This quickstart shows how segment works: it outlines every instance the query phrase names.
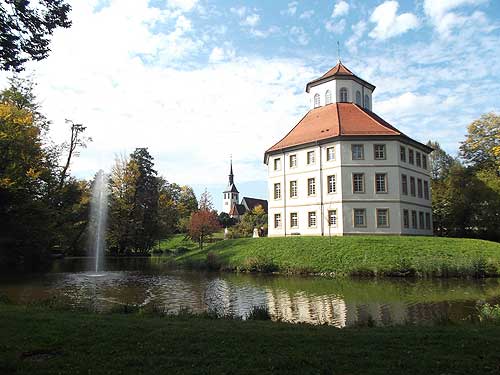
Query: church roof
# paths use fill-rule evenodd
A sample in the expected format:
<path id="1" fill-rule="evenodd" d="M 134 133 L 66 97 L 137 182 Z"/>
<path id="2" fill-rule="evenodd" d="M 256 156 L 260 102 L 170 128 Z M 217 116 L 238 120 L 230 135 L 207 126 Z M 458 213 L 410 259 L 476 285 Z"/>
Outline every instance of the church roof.
<path id="1" fill-rule="evenodd" d="M 239 193 L 239 192 L 236 187 L 234 183 L 230 183 L 227 187 L 225 191 L 223 192 L 226 193 L 231 192 L 235 193 Z"/>
<path id="2" fill-rule="evenodd" d="M 246 197 L 244 197 L 241 202 L 248 210 L 252 210 L 256 207 L 260 205 L 264 210 L 267 214 L 268 210 L 268 201 L 266 200 L 254 198 Z"/>
<path id="3" fill-rule="evenodd" d="M 241 216 L 245 214 L 246 210 L 245 206 L 242 204 L 233 204 L 230 210 L 229 215 L 232 216 Z"/>
<path id="4" fill-rule="evenodd" d="M 341 102 L 327 105 L 310 110 L 290 132 L 282 139 L 266 151 L 266 154 L 274 151 L 337 137 L 348 136 L 372 136 L 403 137 L 412 141 L 427 149 L 428 147 L 411 139 L 374 113 L 354 103 L 345 103 Z"/>
<path id="5" fill-rule="evenodd" d="M 357 76 L 343 64 L 339 61 L 336 65 L 320 77 L 310 82 L 306 86 L 306 91 L 309 92 L 310 87 L 315 86 L 318 84 L 334 79 L 341 78 L 350 78 L 355 80 L 369 87 L 373 90 L 375 89 L 375 86 Z"/>

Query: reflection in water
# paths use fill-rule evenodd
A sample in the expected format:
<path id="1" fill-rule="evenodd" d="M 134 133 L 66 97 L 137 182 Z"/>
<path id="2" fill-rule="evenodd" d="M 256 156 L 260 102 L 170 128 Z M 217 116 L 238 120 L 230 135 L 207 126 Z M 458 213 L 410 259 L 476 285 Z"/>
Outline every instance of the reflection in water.
<path id="1" fill-rule="evenodd" d="M 245 317 L 254 306 L 267 306 L 273 319 L 290 322 L 303 322 L 317 324 L 329 324 L 342 327 L 360 324 L 392 325 L 409 323 L 420 324 L 430 324 L 445 319 L 456 321 L 475 316 L 475 304 L 481 300 L 497 304 L 500 300 L 500 283 L 497 279 L 483 280 L 403 280 L 399 279 L 367 280 L 267 276 L 261 275 L 216 274 L 184 271 L 167 269 L 161 258 L 133 258 L 129 259 L 108 259 L 108 272 L 101 277 L 91 277 L 85 271 L 85 259 L 68 259 L 55 263 L 52 272 L 42 275 L 2 276 L 0 280 L 0 295 L 6 295 L 14 301 L 23 303 L 55 297 L 64 303 L 74 306 L 90 306 L 100 311 L 106 311 L 116 305 L 124 304 L 142 306 L 151 306 L 173 314 L 186 308 L 195 312 L 213 311 L 220 315 L 233 315 Z"/>

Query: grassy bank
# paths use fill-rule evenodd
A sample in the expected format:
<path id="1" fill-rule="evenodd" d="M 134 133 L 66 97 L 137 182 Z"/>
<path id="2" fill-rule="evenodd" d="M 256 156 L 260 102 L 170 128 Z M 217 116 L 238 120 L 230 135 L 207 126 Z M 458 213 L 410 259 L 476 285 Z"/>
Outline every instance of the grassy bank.
<path id="1" fill-rule="evenodd" d="M 211 268 L 217 268 L 244 271 L 295 273 L 321 273 L 339 276 L 357 275 L 368 276 L 475 277 L 500 276 L 500 244 L 481 240 L 429 237 L 362 236 L 351 237 L 307 237 L 263 238 L 255 239 L 249 238 L 223 241 L 213 244 L 202 251 L 195 250 L 177 258 L 181 263 L 195 265 L 205 265 Z"/>
<path id="2" fill-rule="evenodd" d="M 357 328 L 339 329 L 323 326 L 294 325 L 264 321 L 215 320 L 192 317 L 179 317 L 165 318 L 118 314 L 96 314 L 72 311 L 57 311 L 41 308 L 0 305 L 0 373 L 5 374 L 170 374 L 224 374 L 228 373 L 259 374 L 281 373 L 286 374 L 405 374 L 497 374 L 500 361 L 500 354 L 497 349 L 500 344 L 500 326 L 474 325 L 431 327 Z"/>

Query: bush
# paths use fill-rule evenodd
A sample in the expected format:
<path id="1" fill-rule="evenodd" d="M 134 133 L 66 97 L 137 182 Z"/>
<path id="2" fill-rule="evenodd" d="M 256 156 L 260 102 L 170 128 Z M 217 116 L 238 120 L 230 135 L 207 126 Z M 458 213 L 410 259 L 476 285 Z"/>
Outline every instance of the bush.
<path id="1" fill-rule="evenodd" d="M 259 306 L 254 306 L 245 316 L 247 320 L 271 320 L 271 316 L 269 310 L 266 306 L 263 305 Z"/>
<path id="2" fill-rule="evenodd" d="M 256 257 L 248 257 L 243 261 L 242 270 L 252 272 L 260 272 L 267 273 L 278 272 L 279 268 L 273 261 L 262 256 L 258 256 Z"/>
<path id="3" fill-rule="evenodd" d="M 500 306 L 499 304 L 493 305 L 487 304 L 489 303 L 486 303 L 482 304 L 477 307 L 479 320 L 482 322 L 485 322 L 500 323 Z"/>
<path id="4" fill-rule="evenodd" d="M 221 269 L 221 263 L 217 255 L 217 254 L 212 251 L 210 251 L 207 253 L 206 264 L 208 269 L 211 270 L 215 270 L 217 271 Z"/>

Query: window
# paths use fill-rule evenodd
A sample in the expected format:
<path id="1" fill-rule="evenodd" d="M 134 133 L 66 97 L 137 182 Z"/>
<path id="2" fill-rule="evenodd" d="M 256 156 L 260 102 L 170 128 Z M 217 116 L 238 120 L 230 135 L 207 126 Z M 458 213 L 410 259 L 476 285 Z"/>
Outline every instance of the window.
<path id="1" fill-rule="evenodd" d="M 318 93 L 314 95 L 314 108 L 318 108 L 320 105 L 320 96 Z"/>
<path id="2" fill-rule="evenodd" d="M 427 170 L 427 155 L 423 154 L 422 155 L 422 167 Z"/>
<path id="3" fill-rule="evenodd" d="M 330 161 L 335 160 L 335 147 L 333 146 L 327 148 L 327 161 Z"/>
<path id="4" fill-rule="evenodd" d="M 327 177 L 327 181 L 328 187 L 327 189 L 328 193 L 336 193 L 336 177 L 335 175 L 331 175 Z"/>
<path id="5" fill-rule="evenodd" d="M 311 227 L 316 227 L 316 212 L 309 212 L 308 215 L 308 226 Z"/>
<path id="6" fill-rule="evenodd" d="M 422 198 L 423 196 L 422 181 L 421 179 L 417 179 L 417 193 L 419 198 Z"/>
<path id="7" fill-rule="evenodd" d="M 378 173 L 375 175 L 375 179 L 376 193 L 386 193 L 387 191 L 387 174 L 383 173 L 384 174 Z"/>
<path id="8" fill-rule="evenodd" d="M 412 219 L 412 223 L 411 221 L 412 227 L 414 229 L 418 229 L 417 224 L 417 212 L 413 210 L 412 211 L 411 215 Z"/>
<path id="9" fill-rule="evenodd" d="M 274 199 L 281 199 L 281 184 L 279 183 L 275 183 L 274 186 Z"/>
<path id="10" fill-rule="evenodd" d="M 331 91 L 329 90 L 327 90 L 325 96 L 325 105 L 333 103 L 332 102 L 332 98 Z"/>
<path id="11" fill-rule="evenodd" d="M 361 95 L 360 91 L 356 91 L 356 104 L 359 104 L 357 105 L 362 106 L 362 102 Z"/>
<path id="12" fill-rule="evenodd" d="M 408 150 L 409 154 L 409 163 L 413 165 L 414 163 L 414 151 L 411 149 Z"/>
<path id="13" fill-rule="evenodd" d="M 387 209 L 378 209 L 376 210 L 377 218 L 377 227 L 381 228 L 388 227 L 389 227 L 389 210 Z"/>
<path id="14" fill-rule="evenodd" d="M 431 199 L 430 198 L 429 189 L 429 185 L 428 181 L 425 181 L 423 182 L 424 186 L 423 184 L 424 190 L 424 198 L 427 200 Z"/>
<path id="15" fill-rule="evenodd" d="M 419 227 L 420 229 L 424 229 L 425 225 L 424 218 L 424 212 L 419 212 Z"/>
<path id="16" fill-rule="evenodd" d="M 366 94 L 364 98 L 365 100 L 365 102 L 364 107 L 369 110 L 371 110 L 370 99 L 368 95 Z"/>
<path id="17" fill-rule="evenodd" d="M 428 230 L 432 229 L 431 228 L 431 217 L 429 212 L 426 212 L 425 215 L 425 228 Z"/>
<path id="18" fill-rule="evenodd" d="M 364 193 L 364 174 L 362 173 L 357 173 L 353 174 L 353 193 Z"/>
<path id="19" fill-rule="evenodd" d="M 295 154 L 292 155 L 291 154 L 289 158 L 290 168 L 293 168 L 297 166 L 297 155 Z"/>
<path id="20" fill-rule="evenodd" d="M 402 194 L 404 195 L 408 195 L 408 184 L 407 177 L 406 175 L 402 175 Z"/>
<path id="21" fill-rule="evenodd" d="M 354 219 L 354 227 L 365 227 L 366 225 L 366 210 L 364 209 L 354 209 L 354 215 L 353 213 Z"/>
<path id="22" fill-rule="evenodd" d="M 308 194 L 309 196 L 317 194 L 316 193 L 315 178 L 309 178 L 308 181 Z"/>
<path id="23" fill-rule="evenodd" d="M 277 171 L 281 170 L 281 159 L 279 158 L 275 158 L 274 161 L 274 170 Z"/>
<path id="24" fill-rule="evenodd" d="M 402 162 L 406 162 L 406 148 L 404 146 L 400 146 L 400 159 Z"/>
<path id="25" fill-rule="evenodd" d="M 410 177 L 410 190 L 411 196 L 415 197 L 416 196 L 415 187 L 415 179 L 414 177 Z"/>
<path id="26" fill-rule="evenodd" d="M 292 198 L 297 197 L 297 181 L 290 181 L 290 197 Z"/>
<path id="27" fill-rule="evenodd" d="M 340 89 L 340 102 L 347 102 L 348 100 L 348 95 L 347 88 L 344 87 Z"/>
<path id="28" fill-rule="evenodd" d="M 291 213 L 290 216 L 290 224 L 291 228 L 297 228 L 298 226 L 298 214 L 296 213 Z"/>
<path id="29" fill-rule="evenodd" d="M 379 160 L 385 160 L 386 158 L 386 146 L 383 144 L 378 144 L 374 145 L 374 159 Z"/>
<path id="30" fill-rule="evenodd" d="M 310 151 L 308 152 L 307 153 L 307 164 L 314 164 L 315 162 L 315 153 L 314 151 Z"/>
<path id="31" fill-rule="evenodd" d="M 281 214 L 275 214 L 274 217 L 274 228 L 280 228 L 282 224 L 281 223 Z"/>
<path id="32" fill-rule="evenodd" d="M 421 167 L 421 153 L 417 151 L 416 154 L 416 163 L 417 167 Z"/>
<path id="33" fill-rule="evenodd" d="M 328 213 L 329 226 L 332 227 L 336 227 L 337 225 L 337 210 L 329 210 Z"/>
<path id="34" fill-rule="evenodd" d="M 403 212 L 403 227 L 405 228 L 409 228 L 409 211 L 406 209 L 404 209 Z"/>
<path id="35" fill-rule="evenodd" d="M 364 146 L 361 144 L 354 144 L 352 145 L 351 146 L 352 160 L 363 160 L 364 158 Z"/>

